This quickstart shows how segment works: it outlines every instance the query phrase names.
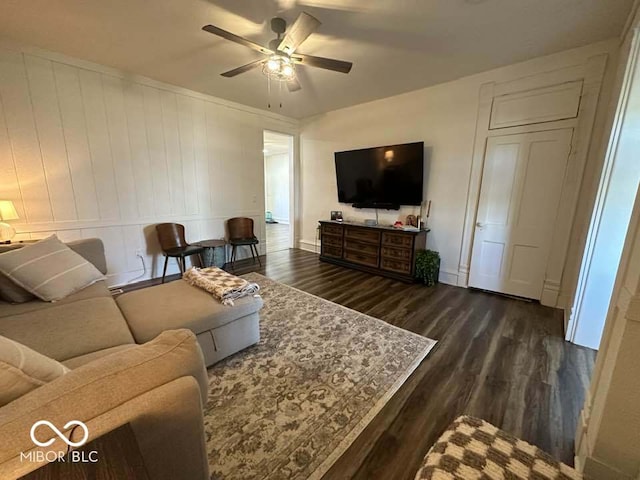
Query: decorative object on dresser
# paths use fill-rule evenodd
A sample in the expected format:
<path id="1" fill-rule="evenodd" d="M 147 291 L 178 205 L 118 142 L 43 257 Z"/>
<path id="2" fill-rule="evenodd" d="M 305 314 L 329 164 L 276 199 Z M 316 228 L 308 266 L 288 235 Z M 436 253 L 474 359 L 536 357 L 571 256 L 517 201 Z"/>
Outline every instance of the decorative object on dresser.
<path id="1" fill-rule="evenodd" d="M 334 221 L 342 222 L 343 220 L 343 212 L 341 211 L 331 211 L 331 220 Z"/>
<path id="2" fill-rule="evenodd" d="M 417 251 L 426 248 L 426 241 L 428 230 L 405 231 L 388 226 L 370 226 L 359 223 L 320 221 L 321 249 L 320 259 L 327 262 L 393 278 L 407 282 L 413 282 L 415 273 L 415 261 Z"/>

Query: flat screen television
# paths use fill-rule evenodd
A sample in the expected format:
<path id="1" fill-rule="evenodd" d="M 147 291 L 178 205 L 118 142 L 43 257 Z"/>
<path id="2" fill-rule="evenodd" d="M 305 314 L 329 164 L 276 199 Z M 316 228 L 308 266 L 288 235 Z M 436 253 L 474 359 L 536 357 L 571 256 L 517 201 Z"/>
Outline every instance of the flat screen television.
<path id="1" fill-rule="evenodd" d="M 387 146 L 340 152 L 335 152 L 335 162 L 339 203 L 352 203 L 355 208 L 379 208 L 396 209 L 403 205 L 420 205 L 423 198 L 424 142 Z"/>

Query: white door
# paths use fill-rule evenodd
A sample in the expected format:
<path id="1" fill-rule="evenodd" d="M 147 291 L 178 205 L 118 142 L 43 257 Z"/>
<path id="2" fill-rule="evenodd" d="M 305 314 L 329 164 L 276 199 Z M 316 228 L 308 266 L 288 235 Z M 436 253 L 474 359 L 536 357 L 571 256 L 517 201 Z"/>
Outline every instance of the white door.
<path id="1" fill-rule="evenodd" d="M 540 299 L 543 287 L 547 262 L 552 242 L 555 223 L 571 145 L 572 129 L 557 130 L 488 138 L 472 253 L 469 286 L 534 299 Z"/>

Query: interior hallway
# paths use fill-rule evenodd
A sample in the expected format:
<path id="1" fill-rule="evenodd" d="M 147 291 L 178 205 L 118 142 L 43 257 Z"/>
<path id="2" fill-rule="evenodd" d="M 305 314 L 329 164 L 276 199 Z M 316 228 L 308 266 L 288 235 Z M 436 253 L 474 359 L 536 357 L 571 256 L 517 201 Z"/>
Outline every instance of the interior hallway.
<path id="1" fill-rule="evenodd" d="M 289 247 L 289 224 L 277 223 L 272 224 L 266 223 L 266 250 L 267 254 L 288 249 Z"/>

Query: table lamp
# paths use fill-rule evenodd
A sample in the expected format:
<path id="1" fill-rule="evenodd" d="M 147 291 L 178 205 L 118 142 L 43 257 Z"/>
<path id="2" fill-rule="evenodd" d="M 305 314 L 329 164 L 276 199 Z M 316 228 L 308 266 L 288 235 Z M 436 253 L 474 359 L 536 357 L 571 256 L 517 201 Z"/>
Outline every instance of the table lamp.
<path id="1" fill-rule="evenodd" d="M 16 233 L 14 228 L 10 225 L 3 222 L 7 220 L 15 220 L 19 218 L 13 202 L 9 200 L 0 200 L 0 243 L 11 243 L 12 238 L 14 237 Z"/>

